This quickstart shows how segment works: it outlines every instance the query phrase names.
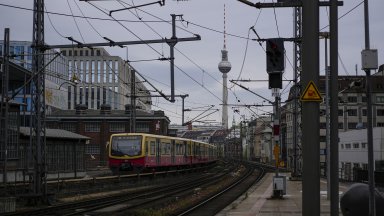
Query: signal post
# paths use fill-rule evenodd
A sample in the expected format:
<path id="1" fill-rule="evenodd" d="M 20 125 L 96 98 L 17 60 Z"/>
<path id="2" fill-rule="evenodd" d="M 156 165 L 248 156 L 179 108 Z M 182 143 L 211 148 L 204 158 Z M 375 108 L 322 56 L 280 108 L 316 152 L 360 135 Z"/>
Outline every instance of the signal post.
<path id="1" fill-rule="evenodd" d="M 282 196 L 286 194 L 286 180 L 285 176 L 279 176 L 279 164 L 280 152 L 281 150 L 279 141 L 280 139 L 280 114 L 279 110 L 280 104 L 280 93 L 279 91 L 282 87 L 282 75 L 284 71 L 285 63 L 285 59 L 284 38 L 273 38 L 266 40 L 266 61 L 267 71 L 269 78 L 269 89 L 272 89 L 272 94 L 275 98 L 273 113 L 273 151 L 275 159 L 275 164 L 276 168 L 275 175 L 273 178 L 273 191 L 272 198 L 282 198 Z"/>

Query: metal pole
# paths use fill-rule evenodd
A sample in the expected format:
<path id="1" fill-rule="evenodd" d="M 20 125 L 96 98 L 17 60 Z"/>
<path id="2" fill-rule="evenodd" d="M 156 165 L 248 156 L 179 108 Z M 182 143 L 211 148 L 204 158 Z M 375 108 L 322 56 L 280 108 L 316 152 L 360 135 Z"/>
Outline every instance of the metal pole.
<path id="1" fill-rule="evenodd" d="M 131 133 L 135 133 L 136 131 L 136 78 L 135 80 L 136 76 L 135 69 L 131 68 L 131 103 L 130 120 L 130 131 Z"/>
<path id="2" fill-rule="evenodd" d="M 30 138 L 32 137 L 31 141 L 33 160 L 35 165 L 34 170 L 33 187 L 34 185 L 34 194 L 40 196 L 45 201 L 47 189 L 46 178 L 46 143 L 45 113 L 45 72 L 40 73 L 40 70 L 44 70 L 44 52 L 42 48 L 44 45 L 44 0 L 34 0 L 33 27 L 33 56 L 32 63 L 33 61 L 32 69 L 34 77 L 32 83 L 32 93 L 31 91 L 32 99 L 31 122 Z"/>
<path id="3" fill-rule="evenodd" d="M 279 170 L 279 161 L 280 149 L 281 149 L 279 140 L 280 136 L 280 126 L 279 119 L 280 115 L 279 108 L 279 100 L 280 100 L 279 96 L 276 96 L 275 99 L 274 117 L 273 126 L 273 132 L 275 145 L 274 148 L 276 148 L 278 152 L 275 153 L 275 165 L 276 167 L 275 176 L 278 176 Z"/>
<path id="4" fill-rule="evenodd" d="M 184 126 L 184 110 L 185 112 L 184 101 L 185 97 L 186 97 L 190 96 L 187 94 L 186 95 L 182 95 L 180 96 L 182 99 L 182 126 Z"/>
<path id="5" fill-rule="evenodd" d="M 5 28 L 4 35 L 4 45 L 3 52 L 4 60 L 2 74 L 3 85 L 1 86 L 3 87 L 2 91 L 1 112 L 1 117 L 2 123 L 0 126 L 2 127 L 3 133 L 1 134 L 4 146 L 4 157 L 3 176 L 3 180 L 5 192 L 6 192 L 7 182 L 7 164 L 8 156 L 7 152 L 8 148 L 8 126 L 9 98 L 8 94 L 9 88 L 8 90 L 9 80 L 9 67 L 10 39 L 9 41 L 10 36 L 10 32 L 9 28 Z"/>
<path id="6" fill-rule="evenodd" d="M 319 102 L 302 102 L 302 141 L 303 169 L 302 188 L 303 192 L 302 199 L 302 214 L 306 216 L 309 215 L 314 216 L 320 216 L 320 169 L 319 165 L 320 161 L 319 150 L 320 150 L 319 141 Z M 316 0 L 307 0 L 302 2 L 303 6 L 303 29 L 302 40 L 303 44 L 302 51 L 302 78 L 301 82 L 303 86 L 307 86 L 312 80 L 316 86 L 319 80 L 319 2 Z"/>
<path id="7" fill-rule="evenodd" d="M 301 66 L 301 42 L 295 41 L 294 44 L 294 53 L 295 57 L 294 62 L 294 100 L 293 123 L 293 152 L 293 172 L 292 177 L 296 177 L 299 175 L 298 170 L 297 164 L 298 158 L 297 154 L 298 146 L 298 140 L 297 136 L 298 126 L 298 93 L 299 95 L 298 89 L 299 91 L 298 83 L 299 73 L 299 69 Z M 301 30 L 302 22 L 301 15 L 302 15 L 301 11 L 301 7 L 297 7 L 293 9 L 295 13 L 294 26 L 294 37 L 296 38 L 301 37 Z"/>
<path id="8" fill-rule="evenodd" d="M 330 147 L 329 152 L 327 152 L 330 156 L 330 165 L 329 163 L 330 169 L 330 208 L 331 216 L 339 216 L 339 177 L 338 166 L 339 160 L 338 139 L 338 22 L 338 11 L 337 0 L 331 0 L 330 13 L 330 90 Z"/>
<path id="9" fill-rule="evenodd" d="M 369 216 L 376 216 L 375 199 L 375 190 L 374 167 L 373 143 L 373 141 L 372 106 L 371 86 L 370 84 L 371 76 L 370 78 L 371 73 L 370 69 L 366 69 L 366 87 L 367 109 L 367 133 L 368 155 L 368 172 L 369 194 Z M 364 0 L 364 15 L 365 37 L 365 48 L 366 50 L 370 49 L 369 28 L 369 13 L 368 0 Z"/>
<path id="10" fill-rule="evenodd" d="M 324 37 L 325 45 L 325 79 L 326 85 L 325 83 L 326 91 L 325 101 L 326 103 L 326 166 L 327 186 L 327 198 L 329 201 L 330 197 L 330 165 L 329 167 L 330 159 L 329 151 L 330 147 L 330 120 L 329 101 L 329 78 L 328 59 L 328 51 L 327 42 L 329 34 L 328 36 Z"/>
<path id="11" fill-rule="evenodd" d="M 174 102 L 175 101 L 174 96 L 174 87 L 175 89 L 174 82 L 174 46 L 176 45 L 177 41 L 175 42 L 168 43 L 170 47 L 170 60 L 171 78 L 171 97 L 170 102 Z M 176 16 L 175 14 L 171 14 L 172 18 L 172 35 L 171 39 L 177 39 L 176 35 L 176 31 L 175 20 Z"/>

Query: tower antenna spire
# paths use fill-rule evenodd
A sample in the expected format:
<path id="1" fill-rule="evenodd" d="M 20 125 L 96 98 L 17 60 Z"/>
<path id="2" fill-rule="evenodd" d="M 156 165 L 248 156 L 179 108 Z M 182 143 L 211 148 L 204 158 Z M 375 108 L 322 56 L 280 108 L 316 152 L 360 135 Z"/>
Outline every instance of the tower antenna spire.
<path id="1" fill-rule="evenodd" d="M 224 6 L 224 29 L 223 33 L 224 43 L 223 48 L 225 51 L 226 47 L 226 16 L 225 3 Z"/>

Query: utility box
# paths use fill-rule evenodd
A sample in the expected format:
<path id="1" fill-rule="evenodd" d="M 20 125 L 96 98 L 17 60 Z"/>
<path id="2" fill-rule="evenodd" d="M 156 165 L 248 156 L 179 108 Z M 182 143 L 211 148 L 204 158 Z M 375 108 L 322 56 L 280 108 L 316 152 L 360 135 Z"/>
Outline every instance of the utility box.
<path id="1" fill-rule="evenodd" d="M 286 194 L 286 176 L 274 176 L 273 179 L 273 194 L 275 197 L 277 196 L 281 197 Z"/>
<path id="2" fill-rule="evenodd" d="M 362 60 L 362 68 L 363 70 L 368 69 L 377 69 L 378 67 L 378 54 L 377 49 L 370 49 L 368 50 L 362 50 L 361 54 Z"/>

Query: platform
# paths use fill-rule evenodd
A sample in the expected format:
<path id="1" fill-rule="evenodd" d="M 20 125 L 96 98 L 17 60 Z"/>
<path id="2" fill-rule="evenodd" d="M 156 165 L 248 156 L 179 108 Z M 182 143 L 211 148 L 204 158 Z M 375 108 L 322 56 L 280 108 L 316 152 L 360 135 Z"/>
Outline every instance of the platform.
<path id="1" fill-rule="evenodd" d="M 241 196 L 234 202 L 221 211 L 215 216 L 287 216 L 285 215 L 294 216 L 302 216 L 302 181 L 293 181 L 289 180 L 289 174 L 281 174 L 283 175 L 287 175 L 287 189 L 286 195 L 283 196 L 283 199 L 271 199 L 272 191 L 273 193 L 272 180 L 275 173 L 268 173 L 261 181 L 250 188 L 247 193 Z M 327 200 L 327 187 L 326 180 L 321 179 L 320 182 L 320 192 L 321 196 L 320 201 L 321 202 L 320 207 L 321 210 L 320 215 L 330 215 L 330 200 Z M 347 190 L 348 186 L 344 186 L 340 185 L 340 194 Z M 341 210 L 339 210 L 339 215 L 342 215 Z"/>

